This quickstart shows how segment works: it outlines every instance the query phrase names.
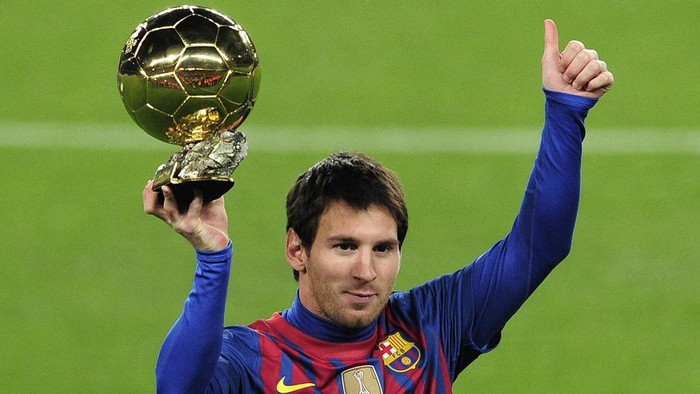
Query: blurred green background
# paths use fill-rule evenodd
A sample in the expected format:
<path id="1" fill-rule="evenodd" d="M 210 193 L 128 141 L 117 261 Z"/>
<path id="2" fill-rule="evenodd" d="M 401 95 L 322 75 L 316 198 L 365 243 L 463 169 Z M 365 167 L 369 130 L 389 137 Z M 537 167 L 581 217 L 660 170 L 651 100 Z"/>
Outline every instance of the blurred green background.
<path id="1" fill-rule="evenodd" d="M 227 310 L 227 324 L 245 324 L 288 306 L 296 288 L 284 259 L 284 197 L 294 178 L 317 160 L 337 149 L 363 149 L 399 173 L 409 201 L 412 225 L 405 245 L 398 289 L 405 289 L 467 264 L 507 232 L 516 213 L 533 159 L 543 116 L 539 65 L 542 47 L 542 20 L 552 18 L 557 22 L 562 43 L 575 38 L 598 50 L 616 76 L 616 87 L 589 115 L 581 208 L 572 255 L 550 277 L 506 327 L 500 348 L 471 365 L 458 379 L 454 392 L 700 392 L 699 294 L 700 152 L 700 51 L 696 51 L 700 5 L 697 1 L 433 1 L 357 1 L 350 2 L 200 1 L 233 17 L 247 29 L 258 49 L 264 73 L 258 103 L 243 127 L 249 137 L 252 152 L 236 173 L 237 186 L 226 196 L 237 254 Z M 161 341 L 180 312 L 193 275 L 193 254 L 187 243 L 141 210 L 140 192 L 148 177 L 176 148 L 148 137 L 128 118 L 116 90 L 118 54 L 135 26 L 150 15 L 180 3 L 126 0 L 117 2 L 5 0 L 0 17 L 0 244 L 0 391 L 15 393 L 72 392 L 137 393 L 154 391 L 154 365 Z"/>

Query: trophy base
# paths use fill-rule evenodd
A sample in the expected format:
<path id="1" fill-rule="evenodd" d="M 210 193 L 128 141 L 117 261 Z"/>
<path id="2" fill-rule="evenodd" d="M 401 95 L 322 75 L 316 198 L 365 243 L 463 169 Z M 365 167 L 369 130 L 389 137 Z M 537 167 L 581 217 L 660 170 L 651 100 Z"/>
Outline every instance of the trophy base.
<path id="1" fill-rule="evenodd" d="M 221 197 L 235 185 L 231 175 L 247 154 L 247 144 L 245 135 L 237 130 L 222 130 L 206 140 L 184 146 L 182 151 L 174 154 L 168 162 L 158 167 L 153 180 L 152 191 L 160 191 L 162 186 L 170 186 L 181 210 L 185 210 L 194 197 L 195 189 L 202 191 L 204 203 L 209 202 Z"/>
<path id="2" fill-rule="evenodd" d="M 172 183 L 168 182 L 157 184 L 154 183 L 152 190 L 159 192 L 159 200 L 162 204 L 163 196 L 161 189 L 162 185 L 170 187 L 181 210 L 186 210 L 189 205 L 194 198 L 195 190 L 199 190 L 202 194 L 204 203 L 210 202 L 219 198 L 229 191 L 234 185 L 234 180 L 195 180 L 178 183 Z"/>

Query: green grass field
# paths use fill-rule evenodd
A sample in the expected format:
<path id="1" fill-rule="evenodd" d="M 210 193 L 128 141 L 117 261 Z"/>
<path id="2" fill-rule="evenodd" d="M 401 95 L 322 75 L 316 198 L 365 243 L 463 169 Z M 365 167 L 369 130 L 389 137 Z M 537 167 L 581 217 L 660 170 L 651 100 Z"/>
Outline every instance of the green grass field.
<path id="1" fill-rule="evenodd" d="M 296 287 L 284 258 L 284 197 L 295 176 L 335 149 L 363 149 L 398 172 L 408 196 L 411 221 L 398 288 L 402 290 L 469 263 L 508 231 L 516 213 L 533 160 L 542 119 L 539 71 L 544 17 L 556 19 L 562 41 L 577 38 L 598 49 L 616 75 L 617 86 L 590 114 L 583 173 L 583 192 L 573 251 L 507 326 L 499 349 L 480 358 L 458 378 L 454 392 L 690 393 L 700 391 L 700 345 L 697 340 L 700 315 L 698 224 L 700 220 L 700 110 L 700 52 L 693 49 L 699 35 L 697 2 L 606 1 L 479 2 L 472 4 L 454 0 L 434 2 L 344 2 L 200 1 L 234 17 L 247 29 L 258 47 L 264 74 L 258 103 L 242 129 L 248 132 L 252 152 L 236 173 L 237 186 L 226 196 L 237 254 L 225 322 L 242 325 L 288 307 Z M 127 117 L 116 90 L 116 69 L 120 50 L 135 25 L 153 13 L 180 3 L 125 1 L 106 4 L 84 1 L 50 3 L 10 0 L 1 16 L 0 105 L 0 278 L 0 391 L 11 393 L 137 393 L 154 391 L 154 366 L 160 343 L 178 314 L 192 281 L 193 253 L 187 244 L 158 221 L 143 214 L 139 192 L 156 167 L 177 149 L 148 137 Z M 433 151 L 420 143 L 422 139 L 438 143 Z"/>

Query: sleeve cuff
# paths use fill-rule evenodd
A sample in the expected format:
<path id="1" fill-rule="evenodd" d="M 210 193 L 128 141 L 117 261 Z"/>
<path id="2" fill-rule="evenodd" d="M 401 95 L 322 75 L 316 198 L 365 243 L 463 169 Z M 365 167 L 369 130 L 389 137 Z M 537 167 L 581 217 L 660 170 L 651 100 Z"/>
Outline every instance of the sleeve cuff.
<path id="1" fill-rule="evenodd" d="M 227 245 L 224 249 L 217 251 L 207 252 L 196 250 L 196 254 L 197 260 L 203 263 L 226 263 L 231 261 L 232 255 L 232 242 L 230 239 Z"/>
<path id="2" fill-rule="evenodd" d="M 547 99 L 563 104 L 572 106 L 588 110 L 592 108 L 598 101 L 598 99 L 595 99 L 571 94 L 567 93 L 551 91 L 544 88 L 541 90 L 543 90 Z"/>

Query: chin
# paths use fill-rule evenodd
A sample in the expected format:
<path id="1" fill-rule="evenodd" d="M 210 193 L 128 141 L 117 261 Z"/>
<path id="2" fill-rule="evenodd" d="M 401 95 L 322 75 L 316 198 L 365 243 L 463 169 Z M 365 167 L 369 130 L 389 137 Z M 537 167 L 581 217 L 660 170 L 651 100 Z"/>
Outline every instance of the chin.
<path id="1" fill-rule="evenodd" d="M 349 329 L 354 330 L 358 330 L 366 328 L 374 322 L 374 320 L 372 320 L 368 321 L 364 319 L 362 320 L 351 320 L 343 322 L 339 322 L 338 324 L 343 327 Z"/>
<path id="2" fill-rule="evenodd" d="M 377 320 L 379 313 L 367 313 L 365 312 L 358 316 L 357 314 L 352 314 L 344 318 L 342 322 L 338 322 L 338 324 L 346 328 L 353 329 L 362 329 L 373 324 Z"/>

